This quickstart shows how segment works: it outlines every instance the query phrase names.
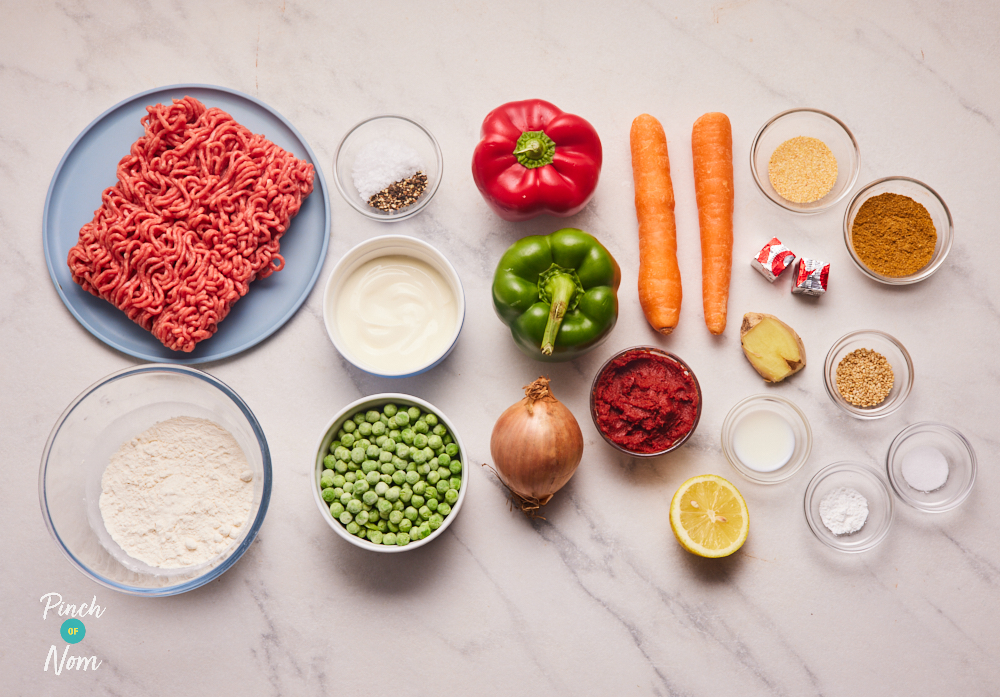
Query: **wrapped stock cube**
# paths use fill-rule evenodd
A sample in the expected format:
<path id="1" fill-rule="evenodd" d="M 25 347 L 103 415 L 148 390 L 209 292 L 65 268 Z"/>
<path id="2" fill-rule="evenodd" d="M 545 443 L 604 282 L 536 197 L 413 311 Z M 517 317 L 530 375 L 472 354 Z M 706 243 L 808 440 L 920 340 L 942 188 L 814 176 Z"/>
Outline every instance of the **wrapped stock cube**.
<path id="1" fill-rule="evenodd" d="M 830 267 L 829 263 L 804 258 L 800 258 L 798 262 L 795 276 L 793 280 L 792 293 L 818 296 L 826 292 Z"/>
<path id="2" fill-rule="evenodd" d="M 796 256 L 775 237 L 768 242 L 751 262 L 751 266 L 767 278 L 769 282 L 773 282 L 785 269 L 792 265 Z"/>

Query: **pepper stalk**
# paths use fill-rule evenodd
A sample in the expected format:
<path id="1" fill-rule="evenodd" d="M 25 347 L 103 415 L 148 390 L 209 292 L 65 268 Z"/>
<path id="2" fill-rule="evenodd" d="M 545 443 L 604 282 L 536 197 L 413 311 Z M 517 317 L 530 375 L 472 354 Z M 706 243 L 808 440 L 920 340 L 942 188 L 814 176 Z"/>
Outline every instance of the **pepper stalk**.
<path id="1" fill-rule="evenodd" d="M 546 356 L 552 355 L 558 331 L 567 312 L 576 308 L 584 291 L 582 284 L 576 271 L 562 267 L 554 263 L 549 268 L 539 276 L 539 297 L 551 307 L 542 340 L 541 349 L 542 354 Z"/>

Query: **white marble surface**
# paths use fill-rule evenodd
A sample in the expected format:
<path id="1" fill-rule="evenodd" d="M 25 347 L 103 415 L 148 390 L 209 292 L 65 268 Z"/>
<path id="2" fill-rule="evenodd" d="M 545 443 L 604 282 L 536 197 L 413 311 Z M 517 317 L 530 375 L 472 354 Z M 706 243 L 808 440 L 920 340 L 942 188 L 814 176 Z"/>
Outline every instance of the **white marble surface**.
<path id="1" fill-rule="evenodd" d="M 295 1 L 128 3 L 84 1 L 17 3 L 4 0 L 0 42 L 0 233 L 6 253 L 0 284 L 0 415 L 3 419 L 0 560 L 0 693 L 14 695 L 320 694 L 809 695 L 1000 694 L 1000 483 L 996 473 L 1000 322 L 996 217 L 1000 159 L 1000 9 L 992 3 L 747 1 L 711 3 L 440 3 Z M 65 149 L 96 114 L 139 91 L 180 82 L 219 84 L 260 98 L 290 119 L 314 148 L 332 187 L 332 156 L 348 127 L 374 113 L 399 112 L 425 123 L 443 143 L 444 185 L 423 214 L 390 228 L 365 220 L 332 191 L 333 231 L 322 278 L 347 249 L 369 236 L 391 231 L 420 237 L 445 250 L 463 277 L 470 311 L 456 351 L 431 374 L 400 381 L 377 380 L 348 366 L 325 337 L 318 287 L 298 314 L 269 340 L 237 357 L 202 366 L 242 394 L 265 428 L 274 460 L 274 491 L 259 541 L 221 580 L 182 596 L 151 600 L 117 594 L 86 579 L 65 559 L 44 527 L 37 497 L 38 461 L 55 418 L 86 385 L 138 361 L 106 347 L 77 324 L 53 289 L 42 256 L 41 215 L 49 180 Z M 494 476 L 475 466 L 465 507 L 441 540 L 407 555 L 376 555 L 355 549 L 336 537 L 319 517 L 309 492 L 312 452 L 322 426 L 338 408 L 361 395 L 396 389 L 428 399 L 458 422 L 473 463 L 488 462 L 492 423 L 526 383 L 544 372 L 581 422 L 587 446 L 578 474 L 535 523 L 509 511 Z M 796 105 L 827 109 L 851 126 L 863 152 L 859 183 L 899 173 L 929 182 L 952 207 L 957 239 L 949 260 L 933 278 L 916 286 L 892 289 L 867 280 L 851 264 L 840 233 L 845 202 L 816 217 L 796 217 L 775 207 L 755 191 L 748 165 L 750 141 L 767 117 Z M 605 345 L 575 362 L 547 368 L 519 354 L 490 308 L 489 284 L 500 252 L 525 233 L 549 233 L 567 222 L 602 239 L 623 266 L 620 322 Z M 909 422 L 946 421 L 967 435 L 980 456 L 979 480 L 970 499 L 955 512 L 933 516 L 899 505 L 891 534 L 880 547 L 853 557 L 823 547 L 804 524 L 801 499 L 811 474 L 827 463 L 850 458 L 880 466 L 892 437 Z M 469 163 L 483 116 L 504 101 L 538 96 L 591 120 L 604 140 L 605 166 L 594 201 L 577 217 L 509 224 L 491 214 L 471 181 Z M 680 452 L 651 462 L 629 461 L 604 444 L 587 415 L 588 389 L 597 366 L 618 349 L 651 342 L 675 352 L 691 363 L 703 386 L 706 410 L 695 436 Z M 667 339 L 650 331 L 636 300 L 637 241 L 627 137 L 632 118 L 646 110 L 662 120 L 670 141 L 685 297 L 679 329 Z M 697 115 L 717 109 L 732 117 L 736 171 L 736 246 L 729 328 L 721 339 L 709 336 L 701 317 L 696 209 L 691 175 L 690 128 Z M 785 484 L 765 488 L 739 479 L 722 458 L 718 434 L 727 409 L 747 395 L 768 391 L 791 398 L 808 414 L 816 439 L 806 469 Z M 902 410 L 883 420 L 862 423 L 838 411 L 823 391 L 822 359 L 835 338 L 857 328 L 880 328 L 900 338 L 915 360 L 916 386 Z M 725 561 L 699 560 L 679 548 L 667 525 L 668 500 L 683 479 L 708 472 L 732 477 L 747 498 L 753 527 L 744 549 Z M 738 318 L 746 311 L 773 312 L 800 330 L 811 364 L 786 384 L 766 388 L 739 353 Z M 829 293 L 816 301 L 791 295 L 783 282 L 772 287 L 748 267 L 751 252 L 773 233 L 833 265 Z M 107 607 L 76 652 L 103 661 L 97 672 L 43 672 L 46 653 L 58 639 L 59 619 L 42 619 L 42 594 Z"/>

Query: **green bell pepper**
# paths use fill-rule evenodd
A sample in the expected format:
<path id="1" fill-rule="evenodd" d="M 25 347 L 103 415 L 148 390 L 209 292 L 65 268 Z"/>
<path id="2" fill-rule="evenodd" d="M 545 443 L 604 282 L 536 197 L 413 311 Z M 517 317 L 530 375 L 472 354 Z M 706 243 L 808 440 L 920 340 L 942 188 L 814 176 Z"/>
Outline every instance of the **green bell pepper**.
<path id="1" fill-rule="evenodd" d="M 501 320 L 509 326 L 515 343 L 527 356 L 544 361 L 560 361 L 572 359 L 599 345 L 614 328 L 618 315 L 617 291 L 621 280 L 620 268 L 614 258 L 596 238 L 579 229 L 566 228 L 545 236 L 528 236 L 513 244 L 502 256 L 495 274 L 492 289 L 494 309 Z"/>

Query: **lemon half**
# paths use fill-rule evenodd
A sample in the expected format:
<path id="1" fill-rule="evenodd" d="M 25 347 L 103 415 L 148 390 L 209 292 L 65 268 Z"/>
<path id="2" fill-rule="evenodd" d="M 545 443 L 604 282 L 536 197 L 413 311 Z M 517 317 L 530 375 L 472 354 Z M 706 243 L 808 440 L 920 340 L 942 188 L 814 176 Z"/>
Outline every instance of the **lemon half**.
<path id="1" fill-rule="evenodd" d="M 684 482 L 674 495 L 670 508 L 670 519 L 671 527 L 680 544 L 688 551 L 699 556 L 713 558 L 728 556 L 740 548 L 747 539 L 749 524 L 748 509 L 742 496 L 732 483 L 719 476 L 709 474 L 694 477 Z"/>

